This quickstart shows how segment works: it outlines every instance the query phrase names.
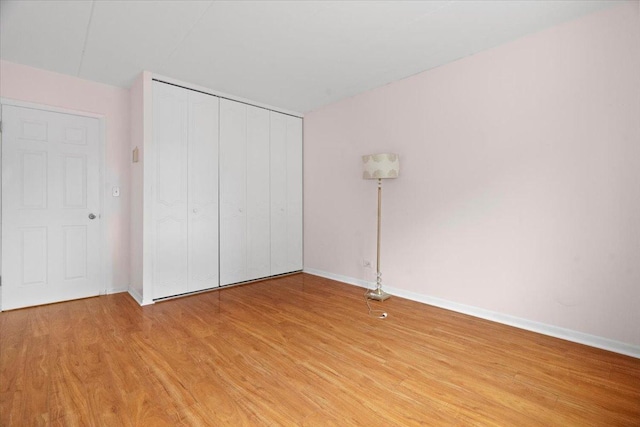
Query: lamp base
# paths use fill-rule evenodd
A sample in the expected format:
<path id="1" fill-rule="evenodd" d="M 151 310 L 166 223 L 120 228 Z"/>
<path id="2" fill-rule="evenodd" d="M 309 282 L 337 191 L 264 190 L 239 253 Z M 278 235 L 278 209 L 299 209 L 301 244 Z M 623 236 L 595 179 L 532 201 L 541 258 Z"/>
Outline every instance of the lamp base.
<path id="1" fill-rule="evenodd" d="M 385 292 L 378 288 L 373 290 L 369 290 L 365 295 L 366 298 L 374 300 L 383 301 L 389 298 L 391 295 Z"/>

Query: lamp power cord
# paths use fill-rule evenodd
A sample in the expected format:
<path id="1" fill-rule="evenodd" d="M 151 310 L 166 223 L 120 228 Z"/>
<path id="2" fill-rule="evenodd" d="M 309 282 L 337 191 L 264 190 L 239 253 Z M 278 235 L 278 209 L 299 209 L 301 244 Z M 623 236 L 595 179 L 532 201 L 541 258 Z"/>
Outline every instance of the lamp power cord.
<path id="1" fill-rule="evenodd" d="M 383 310 L 376 309 L 372 309 L 371 304 L 370 306 L 369 298 L 367 298 L 367 292 L 370 290 L 366 289 L 364 294 L 364 298 L 368 309 L 368 315 L 374 317 L 376 317 L 380 319 L 385 319 L 388 317 L 388 313 Z"/>

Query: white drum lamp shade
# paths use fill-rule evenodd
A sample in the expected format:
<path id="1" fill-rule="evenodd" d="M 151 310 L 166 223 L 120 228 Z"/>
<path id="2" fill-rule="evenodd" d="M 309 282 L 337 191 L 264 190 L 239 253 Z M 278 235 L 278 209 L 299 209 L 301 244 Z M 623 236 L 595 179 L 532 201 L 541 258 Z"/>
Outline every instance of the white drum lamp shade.
<path id="1" fill-rule="evenodd" d="M 399 157 L 397 154 L 389 153 L 384 153 L 380 154 L 374 154 L 362 156 L 363 164 L 363 179 L 380 179 L 397 178 L 399 174 Z"/>

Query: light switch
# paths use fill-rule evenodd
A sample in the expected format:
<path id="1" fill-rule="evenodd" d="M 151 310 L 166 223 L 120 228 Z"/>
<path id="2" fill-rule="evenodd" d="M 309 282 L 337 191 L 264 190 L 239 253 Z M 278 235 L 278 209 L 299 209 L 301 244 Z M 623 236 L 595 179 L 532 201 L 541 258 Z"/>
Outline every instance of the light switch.
<path id="1" fill-rule="evenodd" d="M 115 197 L 119 197 L 120 195 L 120 188 L 118 186 L 114 186 L 112 189 L 112 196 Z"/>

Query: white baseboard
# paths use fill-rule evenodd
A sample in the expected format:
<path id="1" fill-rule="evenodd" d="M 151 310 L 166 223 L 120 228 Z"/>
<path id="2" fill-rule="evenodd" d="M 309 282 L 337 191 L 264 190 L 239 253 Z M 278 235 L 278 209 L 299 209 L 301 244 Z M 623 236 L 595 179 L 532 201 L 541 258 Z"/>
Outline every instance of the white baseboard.
<path id="1" fill-rule="evenodd" d="M 523 329 L 558 338 L 622 354 L 640 359 L 640 346 L 624 343 L 606 338 L 529 320 L 476 307 L 466 305 L 446 300 L 404 290 L 384 285 L 384 289 L 387 293 L 404 298 L 453 311 Z M 375 283 L 305 267 L 304 272 L 310 274 L 365 288 L 375 288 Z"/>
<path id="2" fill-rule="evenodd" d="M 153 302 L 149 303 L 145 303 L 142 296 L 135 288 L 129 287 L 128 292 L 135 301 L 141 306 L 153 304 Z"/>
<path id="3" fill-rule="evenodd" d="M 123 286 L 125 287 L 120 287 L 106 290 L 105 294 L 107 295 L 125 292 L 127 292 L 129 288 L 128 286 Z"/>

